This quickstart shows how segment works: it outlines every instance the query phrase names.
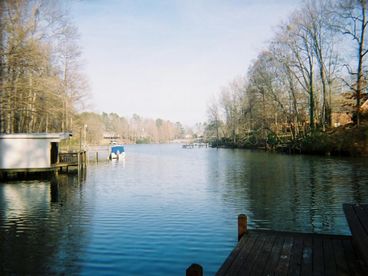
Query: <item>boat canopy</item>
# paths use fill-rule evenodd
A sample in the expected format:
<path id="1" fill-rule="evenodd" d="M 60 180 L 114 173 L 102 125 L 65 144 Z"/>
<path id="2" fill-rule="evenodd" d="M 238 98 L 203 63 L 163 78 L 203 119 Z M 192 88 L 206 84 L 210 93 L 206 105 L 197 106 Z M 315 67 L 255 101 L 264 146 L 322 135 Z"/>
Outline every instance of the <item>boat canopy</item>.
<path id="1" fill-rule="evenodd" d="M 124 146 L 118 145 L 114 146 L 112 146 L 111 149 L 111 153 L 117 154 L 121 154 L 121 153 L 125 152 Z"/>

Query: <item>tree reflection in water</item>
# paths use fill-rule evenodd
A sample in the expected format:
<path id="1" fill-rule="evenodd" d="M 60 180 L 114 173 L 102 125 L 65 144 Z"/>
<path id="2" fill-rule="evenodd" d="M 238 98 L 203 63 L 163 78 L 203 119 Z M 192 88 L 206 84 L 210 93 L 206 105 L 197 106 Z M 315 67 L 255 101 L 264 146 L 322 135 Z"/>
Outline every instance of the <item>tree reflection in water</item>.
<path id="1" fill-rule="evenodd" d="M 360 203 L 368 201 L 367 186 L 368 177 L 365 171 L 365 161 L 361 159 L 346 159 L 311 156 L 295 156 L 237 150 L 223 150 L 222 165 L 211 162 L 213 166 L 220 167 L 222 171 L 219 182 L 223 184 L 223 199 L 226 205 L 234 205 L 238 213 L 246 213 L 250 216 L 249 226 L 255 228 L 307 232 L 330 233 L 348 234 L 347 227 L 342 208 L 343 202 Z M 209 171 L 219 170 L 213 167 Z M 213 176 L 209 175 L 211 182 Z"/>

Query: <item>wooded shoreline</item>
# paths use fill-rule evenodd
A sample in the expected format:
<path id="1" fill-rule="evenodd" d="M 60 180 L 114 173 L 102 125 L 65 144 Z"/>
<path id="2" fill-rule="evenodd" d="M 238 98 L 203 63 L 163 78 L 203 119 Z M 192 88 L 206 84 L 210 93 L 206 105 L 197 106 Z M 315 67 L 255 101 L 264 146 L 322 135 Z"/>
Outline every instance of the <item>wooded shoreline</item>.
<path id="1" fill-rule="evenodd" d="M 368 123 L 364 123 L 359 127 L 352 125 L 330 129 L 324 132 L 320 130 L 316 130 L 308 133 L 304 136 L 293 140 L 283 141 L 276 141 L 258 140 L 254 143 L 235 143 L 227 139 L 215 140 L 211 142 L 211 147 L 232 148 L 238 148 L 271 151 L 292 154 L 303 154 L 324 155 L 341 156 L 364 157 L 368 156 Z"/>

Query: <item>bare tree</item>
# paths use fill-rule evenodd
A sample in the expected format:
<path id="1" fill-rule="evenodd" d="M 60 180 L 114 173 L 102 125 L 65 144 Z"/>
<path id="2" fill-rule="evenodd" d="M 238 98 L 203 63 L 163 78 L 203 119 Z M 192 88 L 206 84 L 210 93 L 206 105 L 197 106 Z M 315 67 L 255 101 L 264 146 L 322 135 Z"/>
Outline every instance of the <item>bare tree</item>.
<path id="1" fill-rule="evenodd" d="M 241 118 L 242 104 L 242 99 L 244 95 L 245 90 L 245 86 L 244 82 L 242 78 L 237 78 L 232 81 L 227 87 L 222 90 L 220 101 L 224 113 L 229 135 L 231 138 L 233 144 L 236 144 L 237 136 L 239 133 L 239 123 Z"/>
<path id="2" fill-rule="evenodd" d="M 210 131 L 213 130 L 215 131 L 216 139 L 218 142 L 220 138 L 220 129 L 222 122 L 220 116 L 219 106 L 216 100 L 214 98 L 211 103 L 209 105 L 207 109 L 208 116 L 209 118 L 209 122 L 208 127 Z"/>
<path id="3" fill-rule="evenodd" d="M 311 41 L 311 45 L 313 48 L 317 62 L 319 71 L 319 79 L 321 83 L 321 106 L 320 123 L 323 129 L 331 125 L 331 85 L 336 65 L 337 54 L 335 50 L 336 36 L 336 32 L 330 27 L 333 19 L 329 10 L 329 5 L 328 1 L 307 0 L 302 8 L 303 14 L 304 15 L 301 19 L 301 24 L 308 34 Z"/>
<path id="4" fill-rule="evenodd" d="M 65 12 L 55 1 L 31 0 L 2 0 L 0 8 L 1 17 L 0 77 L 1 82 L 0 107 L 0 131 L 10 133 L 17 132 L 58 131 L 71 129 L 72 116 L 77 108 L 86 86 L 85 81 L 77 64 L 80 64 L 77 52 L 77 41 L 69 30 L 73 29 L 66 19 Z M 65 71 L 61 70 L 67 62 L 68 64 L 69 77 L 65 77 Z M 64 51 L 60 51 L 58 45 L 64 45 Z"/>
<path id="5" fill-rule="evenodd" d="M 334 15 L 334 24 L 331 26 L 340 31 L 343 35 L 350 38 L 354 46 L 356 58 L 353 63 L 349 63 L 343 64 L 347 69 L 350 76 L 354 77 L 355 81 L 351 82 L 348 80 L 344 79 L 345 84 L 347 84 L 353 92 L 353 96 L 356 102 L 355 106 L 356 120 L 357 125 L 360 126 L 361 116 L 361 111 L 362 99 L 365 95 L 364 91 L 366 90 L 366 82 L 364 72 L 365 72 L 366 56 L 368 49 L 366 45 L 366 35 L 368 22 L 367 13 L 367 4 L 366 0 L 341 0 L 335 2 L 332 7 L 332 12 Z M 355 66 L 355 70 L 351 69 Z"/>

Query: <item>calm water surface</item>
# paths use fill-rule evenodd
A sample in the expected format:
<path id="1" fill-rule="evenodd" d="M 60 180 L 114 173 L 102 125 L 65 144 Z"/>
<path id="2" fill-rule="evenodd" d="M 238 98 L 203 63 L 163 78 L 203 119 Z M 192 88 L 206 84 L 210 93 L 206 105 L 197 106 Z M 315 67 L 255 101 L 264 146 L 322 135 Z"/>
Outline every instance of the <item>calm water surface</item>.
<path id="1" fill-rule="evenodd" d="M 256 228 L 321 233 L 350 234 L 340 205 L 345 202 L 368 202 L 368 172 L 366 159 L 355 159 L 303 156 L 292 156 L 242 150 L 214 149 L 183 149 L 178 145 L 133 145 L 126 147 L 127 157 L 125 161 L 102 162 L 89 165 L 85 180 L 81 181 L 78 175 L 60 175 L 58 179 L 0 183 L 0 274 L 9 272 L 39 274 L 54 273 L 93 275 L 183 275 L 187 266 L 194 262 L 203 264 L 206 275 L 213 275 L 236 244 L 236 218 L 239 213 L 246 213 L 249 217 L 250 228 Z"/>

